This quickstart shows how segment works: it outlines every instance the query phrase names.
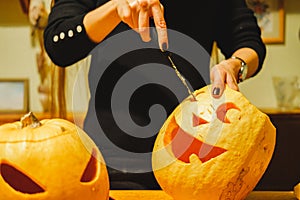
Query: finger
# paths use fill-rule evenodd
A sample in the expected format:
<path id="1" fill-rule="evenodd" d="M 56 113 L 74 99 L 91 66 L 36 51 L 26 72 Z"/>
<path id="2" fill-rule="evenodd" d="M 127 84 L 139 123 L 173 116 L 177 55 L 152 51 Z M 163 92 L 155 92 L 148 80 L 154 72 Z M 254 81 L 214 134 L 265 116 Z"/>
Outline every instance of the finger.
<path id="1" fill-rule="evenodd" d="M 227 75 L 226 78 L 226 82 L 229 88 L 233 89 L 234 90 L 239 91 L 239 88 L 237 82 L 235 78 L 232 77 L 234 76 Z"/>
<path id="2" fill-rule="evenodd" d="M 218 68 L 216 67 L 212 70 L 211 74 L 212 86 L 212 96 L 215 98 L 220 98 L 222 96 L 225 86 L 225 79 L 226 74 L 222 70 L 218 70 Z"/>
<path id="3" fill-rule="evenodd" d="M 137 32 L 139 32 L 138 27 L 139 29 L 138 23 L 138 19 L 139 19 L 137 11 L 134 9 L 132 9 L 131 12 L 131 18 L 132 26 L 131 28 L 135 30 Z"/>
<path id="4" fill-rule="evenodd" d="M 138 32 L 138 13 L 137 15 L 138 5 L 139 7 L 137 0 L 132 1 L 130 4 L 129 2 L 130 12 L 130 22 L 131 26 L 130 27 L 136 31 Z"/>
<path id="5" fill-rule="evenodd" d="M 151 7 L 151 12 L 154 20 L 155 26 L 157 31 L 158 39 L 159 46 L 162 51 L 166 51 L 168 48 L 168 38 L 166 22 L 164 18 L 163 10 L 163 6 L 159 3 L 155 4 Z"/>
<path id="6" fill-rule="evenodd" d="M 139 19 L 139 32 L 143 41 L 148 42 L 151 40 L 150 34 L 149 21 L 149 16 L 148 12 L 140 12 Z"/>
<path id="7" fill-rule="evenodd" d="M 147 42 L 151 40 L 150 34 L 149 21 L 149 16 L 150 18 L 149 11 L 149 5 L 148 0 L 139 0 L 140 4 L 141 10 L 140 10 L 138 23 L 139 28 L 139 32 L 143 41 Z"/>
<path id="8" fill-rule="evenodd" d="M 137 7 L 138 2 L 136 1 L 138 0 L 132 0 L 134 1 L 130 0 L 132 1 L 128 1 L 129 7 L 134 8 L 132 7 Z"/>
<path id="9" fill-rule="evenodd" d="M 125 1 L 118 1 L 118 6 L 117 8 L 118 14 L 122 21 L 127 24 L 132 28 L 134 28 L 134 24 L 132 18 L 132 10 L 135 6 L 136 8 L 136 1 L 129 1 L 123 0 Z"/>

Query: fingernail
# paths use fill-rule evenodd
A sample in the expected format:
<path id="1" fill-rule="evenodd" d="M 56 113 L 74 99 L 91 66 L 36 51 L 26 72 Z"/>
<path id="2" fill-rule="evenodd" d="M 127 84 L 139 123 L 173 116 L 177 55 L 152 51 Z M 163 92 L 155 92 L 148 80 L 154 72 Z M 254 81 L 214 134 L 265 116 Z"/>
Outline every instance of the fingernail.
<path id="1" fill-rule="evenodd" d="M 213 95 L 219 95 L 220 93 L 220 88 L 219 87 L 215 87 L 213 90 Z"/>
<path id="2" fill-rule="evenodd" d="M 162 45 L 162 50 L 165 51 L 167 50 L 167 45 L 168 44 L 164 43 Z"/>

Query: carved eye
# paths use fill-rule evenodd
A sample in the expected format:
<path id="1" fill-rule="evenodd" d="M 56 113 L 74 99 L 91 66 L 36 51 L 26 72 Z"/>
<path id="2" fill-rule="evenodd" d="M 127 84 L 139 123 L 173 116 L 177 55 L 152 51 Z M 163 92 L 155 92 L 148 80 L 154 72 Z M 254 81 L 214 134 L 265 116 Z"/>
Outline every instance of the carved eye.
<path id="1" fill-rule="evenodd" d="M 199 125 L 208 123 L 208 121 L 207 121 L 202 118 L 198 116 L 193 113 L 193 120 L 192 118 L 193 123 L 193 127 L 199 126 Z"/>
<path id="2" fill-rule="evenodd" d="M 41 193 L 45 192 L 45 191 L 44 187 L 43 187 L 30 177 L 28 176 L 19 169 L 18 169 L 11 164 L 5 161 L 0 164 L 0 173 L 4 180 L 10 187 L 19 192 L 26 194 L 34 194 Z M 84 183 L 93 181 L 96 178 L 98 166 L 97 156 L 97 152 L 96 149 L 93 149 L 91 157 L 85 169 L 80 181 Z"/>
<path id="3" fill-rule="evenodd" d="M 94 148 L 91 155 L 90 159 L 87 165 L 81 178 L 80 182 L 84 182 L 84 183 L 93 181 L 96 178 L 98 166 L 97 156 L 97 152 L 95 148 Z"/>
<path id="4" fill-rule="evenodd" d="M 6 183 L 10 185 L 13 189 L 22 193 L 29 194 L 33 194 L 45 192 L 45 191 L 42 187 L 29 177 L 18 169 L 11 165 L 12 164 L 5 163 L 1 163 L 0 166 L 0 171 L 1 175 Z"/>
<path id="5" fill-rule="evenodd" d="M 217 118 L 221 121 L 225 123 L 230 123 L 229 119 L 226 116 L 228 110 L 233 109 L 240 110 L 234 103 L 228 102 L 229 103 L 224 103 L 220 105 L 217 109 L 216 114 L 217 114 Z"/>

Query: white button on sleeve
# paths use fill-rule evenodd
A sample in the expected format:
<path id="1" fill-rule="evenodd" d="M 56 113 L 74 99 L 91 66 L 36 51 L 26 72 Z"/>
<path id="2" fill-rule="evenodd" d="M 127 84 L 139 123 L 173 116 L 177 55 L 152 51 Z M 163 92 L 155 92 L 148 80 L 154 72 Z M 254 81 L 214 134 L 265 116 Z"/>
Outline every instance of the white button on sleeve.
<path id="1" fill-rule="evenodd" d="M 79 24 L 76 28 L 76 29 L 78 33 L 82 32 L 82 26 L 80 25 Z"/>
<path id="2" fill-rule="evenodd" d="M 65 34 L 66 33 L 62 32 L 60 34 L 60 39 L 64 39 L 65 38 Z"/>
<path id="3" fill-rule="evenodd" d="M 68 36 L 71 37 L 73 37 L 74 34 L 72 30 L 69 30 L 68 32 Z"/>
<path id="4" fill-rule="evenodd" d="M 59 38 L 58 35 L 54 35 L 53 40 L 53 42 L 58 42 Z"/>

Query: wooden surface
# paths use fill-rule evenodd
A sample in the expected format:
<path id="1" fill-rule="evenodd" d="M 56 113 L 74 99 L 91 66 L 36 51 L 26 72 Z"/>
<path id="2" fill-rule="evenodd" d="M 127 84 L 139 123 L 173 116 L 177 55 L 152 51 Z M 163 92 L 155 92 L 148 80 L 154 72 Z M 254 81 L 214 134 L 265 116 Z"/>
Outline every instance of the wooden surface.
<path id="1" fill-rule="evenodd" d="M 164 192 L 159 190 L 112 190 L 111 189 L 110 194 L 111 199 L 116 200 L 171 200 L 173 199 Z"/>
<path id="2" fill-rule="evenodd" d="M 111 190 L 110 193 L 111 200 L 171 200 L 174 198 L 172 198 L 162 191 L 158 190 Z M 292 191 L 252 191 L 245 200 L 297 200 L 297 199 Z"/>

